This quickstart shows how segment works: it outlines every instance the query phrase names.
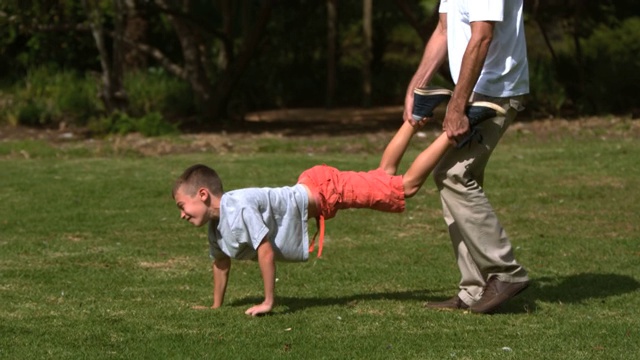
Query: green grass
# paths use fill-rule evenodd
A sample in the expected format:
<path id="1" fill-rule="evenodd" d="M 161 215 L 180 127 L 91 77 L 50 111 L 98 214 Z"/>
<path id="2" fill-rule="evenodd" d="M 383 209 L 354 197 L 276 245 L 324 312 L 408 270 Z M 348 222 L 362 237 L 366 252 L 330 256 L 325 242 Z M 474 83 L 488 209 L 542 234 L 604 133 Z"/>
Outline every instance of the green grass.
<path id="1" fill-rule="evenodd" d="M 459 275 L 440 213 L 438 196 L 430 179 L 403 214 L 387 214 L 366 210 L 346 210 L 328 222 L 324 257 L 301 264 L 279 264 L 277 278 L 278 305 L 272 315 L 254 319 L 243 315 L 246 308 L 260 300 L 262 289 L 257 263 L 234 262 L 225 306 L 217 311 L 194 311 L 190 306 L 211 304 L 211 272 L 205 231 L 178 220 L 178 211 L 169 195 L 172 182 L 186 166 L 202 161 L 215 167 L 222 176 L 227 190 L 247 186 L 276 186 L 292 184 L 303 169 L 322 162 L 346 169 L 367 169 L 376 165 L 383 143 L 373 144 L 365 138 L 336 137 L 332 140 L 256 140 L 255 148 L 267 151 L 238 154 L 195 154 L 148 157 L 127 153 L 63 150 L 38 142 L 0 142 L 0 294 L 0 359 L 114 359 L 212 358 L 223 359 L 632 359 L 640 356 L 640 191 L 640 143 L 631 139 L 602 140 L 600 136 L 558 137 L 541 140 L 527 133 L 509 133 L 495 153 L 486 174 L 487 192 L 511 238 L 518 260 L 528 268 L 533 281 L 530 288 L 495 315 L 483 316 L 462 312 L 441 312 L 424 309 L 422 303 L 454 295 Z M 406 157 L 413 158 L 426 141 L 416 140 Z M 356 150 L 346 154 L 339 150 L 347 143 Z M 311 154 L 313 148 L 326 149 L 324 154 Z"/>

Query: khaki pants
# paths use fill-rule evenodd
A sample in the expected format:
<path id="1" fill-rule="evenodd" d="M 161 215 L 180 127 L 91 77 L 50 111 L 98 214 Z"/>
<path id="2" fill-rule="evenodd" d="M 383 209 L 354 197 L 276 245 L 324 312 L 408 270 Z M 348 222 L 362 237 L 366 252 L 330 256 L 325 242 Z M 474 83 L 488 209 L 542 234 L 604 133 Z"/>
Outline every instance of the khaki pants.
<path id="1" fill-rule="evenodd" d="M 503 107 L 506 111 L 506 115 L 500 115 L 492 119 L 485 120 L 478 128 L 482 141 L 474 141 L 460 149 L 453 148 L 446 153 L 434 171 L 434 179 L 440 192 L 444 218 L 448 228 L 454 251 L 461 274 L 459 298 L 468 305 L 472 305 L 479 300 L 487 281 L 491 276 L 496 275 L 500 281 L 519 282 L 528 280 L 527 272 L 514 258 L 511 244 L 483 190 L 484 171 L 491 154 L 502 136 L 521 108 L 520 98 L 493 98 L 474 93 L 471 101 L 490 101 Z"/>

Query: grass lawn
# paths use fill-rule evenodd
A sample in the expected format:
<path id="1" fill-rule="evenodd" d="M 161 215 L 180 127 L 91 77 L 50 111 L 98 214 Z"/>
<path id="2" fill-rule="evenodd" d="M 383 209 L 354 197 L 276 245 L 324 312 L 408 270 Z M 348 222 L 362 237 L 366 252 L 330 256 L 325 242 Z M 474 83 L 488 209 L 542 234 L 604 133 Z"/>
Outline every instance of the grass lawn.
<path id="1" fill-rule="evenodd" d="M 234 261 L 225 306 L 217 310 L 192 311 L 192 305 L 211 305 L 211 270 L 205 228 L 195 228 L 178 218 L 178 211 L 170 196 L 171 183 L 188 165 L 201 162 L 215 167 L 225 182 L 226 190 L 251 186 L 279 186 L 293 184 L 302 170 L 322 162 L 344 169 L 363 170 L 375 167 L 386 141 L 373 141 L 365 136 L 304 139 L 299 138 L 253 139 L 256 151 L 145 156 L 130 152 L 93 152 L 82 145 L 63 149 L 40 141 L 0 141 L 0 359 L 148 359 L 180 358 L 210 359 L 635 359 L 640 357 L 640 145 L 636 138 L 604 138 L 597 131 L 542 137 L 526 132 L 509 132 L 488 165 L 485 189 L 512 241 L 518 260 L 529 270 L 533 285 L 493 316 L 423 309 L 423 302 L 448 298 L 455 293 L 459 276 L 440 209 L 439 199 L 431 179 L 401 214 L 388 214 L 365 210 L 346 210 L 328 222 L 324 256 L 301 264 L 278 264 L 277 305 L 271 315 L 258 318 L 245 317 L 244 310 L 262 299 L 262 284 L 257 263 Z M 434 135 L 416 139 L 406 157 L 405 166 Z M 340 150 L 350 143 L 350 153 Z"/>

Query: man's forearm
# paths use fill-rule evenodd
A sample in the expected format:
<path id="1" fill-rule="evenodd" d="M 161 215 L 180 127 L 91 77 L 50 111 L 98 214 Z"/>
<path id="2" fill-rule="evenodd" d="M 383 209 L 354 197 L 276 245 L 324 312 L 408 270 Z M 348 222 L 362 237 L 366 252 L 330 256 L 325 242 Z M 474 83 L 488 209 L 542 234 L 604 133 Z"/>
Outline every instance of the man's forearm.
<path id="1" fill-rule="evenodd" d="M 423 86 L 427 84 L 444 61 L 447 53 L 446 17 L 441 19 L 429 40 L 425 48 L 420 64 L 409 85 L 408 92 L 412 92 L 414 88 Z M 446 16 L 445 14 L 440 14 L 441 17 Z"/>
<path id="2" fill-rule="evenodd" d="M 416 87 L 423 87 L 428 84 L 433 76 L 444 61 L 446 54 L 446 36 L 437 36 L 429 41 L 419 67 L 411 81 L 409 86 L 412 92 Z"/>
<path id="3" fill-rule="evenodd" d="M 453 112 L 463 112 L 468 102 L 472 92 L 478 80 L 484 64 L 492 39 L 493 23 L 485 22 L 474 22 L 472 25 L 472 36 L 468 44 L 463 57 L 457 83 L 452 97 L 447 108 Z"/>
<path id="4" fill-rule="evenodd" d="M 446 14 L 440 14 L 440 19 L 438 24 L 425 47 L 421 61 L 416 71 L 408 85 L 405 96 L 405 101 L 404 120 L 411 120 L 411 110 L 413 106 L 413 92 L 415 88 L 422 87 L 428 84 L 433 76 L 446 58 L 447 52 Z"/>

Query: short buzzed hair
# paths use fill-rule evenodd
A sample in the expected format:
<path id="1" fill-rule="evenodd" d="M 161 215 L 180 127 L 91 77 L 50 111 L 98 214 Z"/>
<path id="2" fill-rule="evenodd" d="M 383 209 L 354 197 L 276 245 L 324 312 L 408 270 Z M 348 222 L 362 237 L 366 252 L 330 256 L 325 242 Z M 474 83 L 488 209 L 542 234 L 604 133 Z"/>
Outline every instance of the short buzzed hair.
<path id="1" fill-rule="evenodd" d="M 172 193 L 173 199 L 178 191 L 183 185 L 184 187 L 183 191 L 186 194 L 193 197 L 200 188 L 206 188 L 215 196 L 221 196 L 223 192 L 223 188 L 221 180 L 215 170 L 205 165 L 197 164 L 186 169 L 176 181 L 173 188 Z"/>

